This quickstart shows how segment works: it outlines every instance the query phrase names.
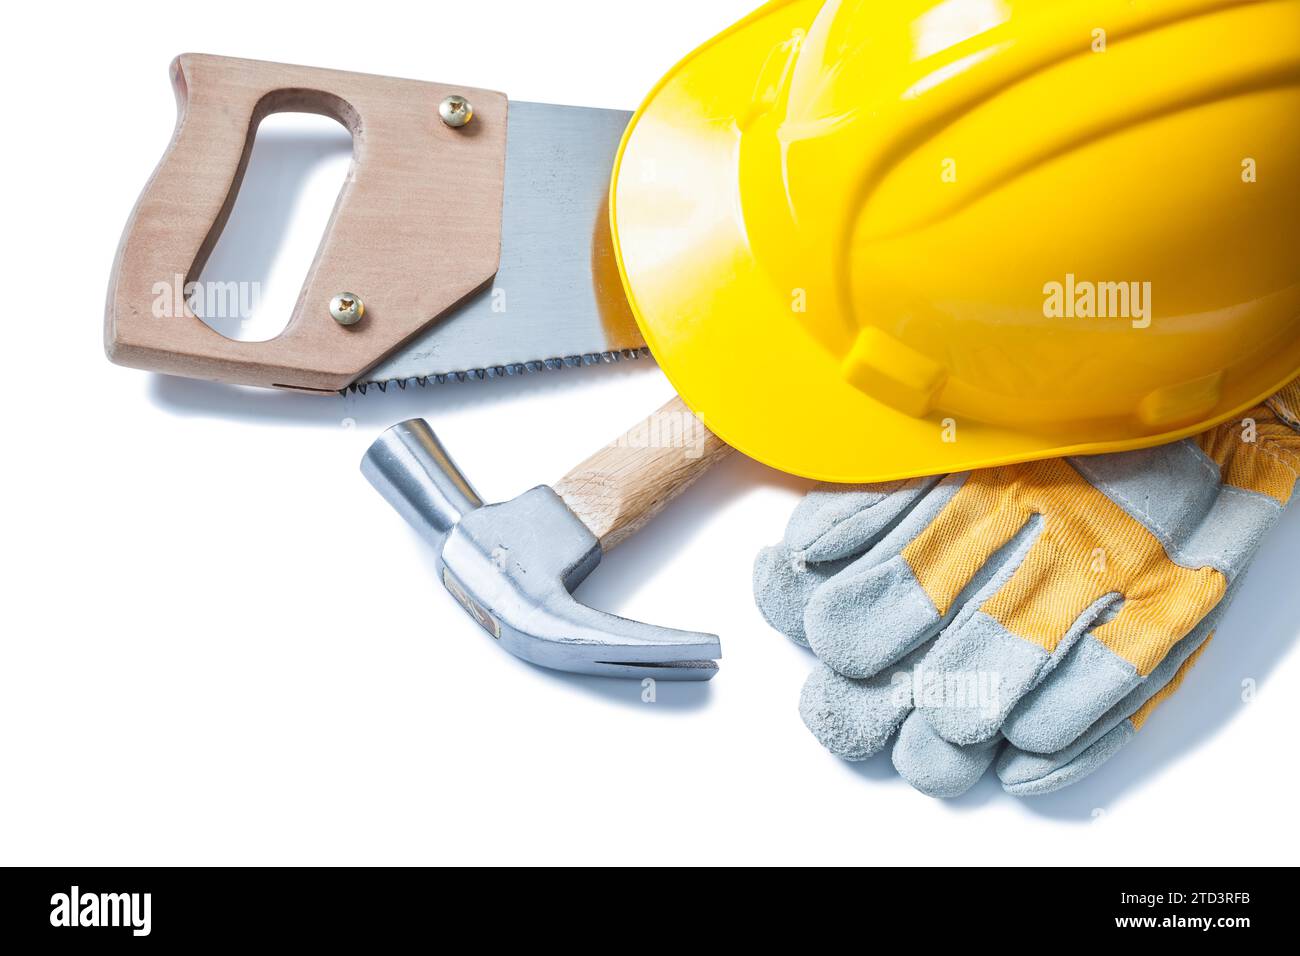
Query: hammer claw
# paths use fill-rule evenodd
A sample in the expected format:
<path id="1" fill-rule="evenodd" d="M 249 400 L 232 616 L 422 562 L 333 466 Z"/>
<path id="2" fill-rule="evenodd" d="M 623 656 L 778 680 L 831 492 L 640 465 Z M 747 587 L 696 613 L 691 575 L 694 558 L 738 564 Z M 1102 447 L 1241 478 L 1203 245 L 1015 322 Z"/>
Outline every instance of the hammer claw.
<path id="1" fill-rule="evenodd" d="M 567 591 L 577 582 L 567 581 L 557 566 L 549 575 L 538 574 L 536 561 L 525 585 L 505 575 L 474 576 L 487 587 L 471 599 L 479 608 L 493 607 L 492 624 L 503 646 L 513 654 L 540 666 L 576 673 L 670 680 L 707 680 L 717 672 L 716 658 L 722 655 L 717 635 L 668 628 L 623 618 L 582 604 Z M 466 567 L 465 548 L 444 547 L 444 558 Z"/>
<path id="2" fill-rule="evenodd" d="M 681 661 L 655 664 L 634 662 L 615 663 L 609 662 L 595 662 L 601 670 L 591 672 L 604 676 L 641 680 L 707 681 L 713 678 L 718 670 L 718 662 L 711 660 Z"/>

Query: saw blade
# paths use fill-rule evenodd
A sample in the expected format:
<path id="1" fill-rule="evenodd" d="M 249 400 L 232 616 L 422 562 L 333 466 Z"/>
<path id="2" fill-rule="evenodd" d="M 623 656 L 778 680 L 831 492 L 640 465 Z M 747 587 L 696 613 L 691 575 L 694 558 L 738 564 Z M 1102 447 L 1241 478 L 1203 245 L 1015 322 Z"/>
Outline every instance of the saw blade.
<path id="1" fill-rule="evenodd" d="M 478 379 L 642 357 L 649 354 L 624 295 L 613 252 L 607 211 L 609 182 L 619 143 L 632 114 L 622 111 L 510 101 L 508 117 L 500 268 L 491 282 L 359 378 L 351 390 Z M 448 184 L 449 200 L 454 202 L 455 186 Z"/>

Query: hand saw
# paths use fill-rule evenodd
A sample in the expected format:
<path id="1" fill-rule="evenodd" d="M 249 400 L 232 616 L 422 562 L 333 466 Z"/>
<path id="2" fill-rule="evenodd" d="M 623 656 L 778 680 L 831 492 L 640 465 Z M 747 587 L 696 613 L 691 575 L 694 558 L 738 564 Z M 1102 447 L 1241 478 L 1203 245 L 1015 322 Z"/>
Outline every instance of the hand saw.
<path id="1" fill-rule="evenodd" d="M 170 64 L 179 115 L 172 140 L 130 216 L 114 261 L 105 316 L 105 351 L 114 363 L 165 373 L 239 384 L 322 392 L 486 378 L 649 355 L 625 298 L 613 253 L 607 212 L 609 180 L 629 112 L 510 101 L 502 93 L 473 88 L 198 54 L 184 54 Z M 261 119 L 276 112 L 311 112 L 334 117 L 353 134 L 353 162 L 290 320 L 280 336 L 264 342 L 232 341 L 203 323 L 184 300 L 159 313 L 160 289 L 190 288 L 214 247 L 233 206 Z"/>

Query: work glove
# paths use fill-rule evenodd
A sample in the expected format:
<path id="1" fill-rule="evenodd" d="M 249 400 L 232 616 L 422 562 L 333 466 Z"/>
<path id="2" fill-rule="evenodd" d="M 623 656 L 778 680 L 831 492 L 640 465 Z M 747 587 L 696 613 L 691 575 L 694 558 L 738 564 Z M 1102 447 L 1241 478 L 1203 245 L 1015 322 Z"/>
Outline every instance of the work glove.
<path id="1" fill-rule="evenodd" d="M 1176 688 L 1226 607 L 1226 596 L 1291 497 L 1300 467 L 1300 385 L 1294 384 L 1243 418 L 1168 446 L 1110 455 L 1036 462 L 873 486 L 829 486 L 812 492 L 796 510 L 781 545 L 760 552 L 754 573 L 759 608 L 776 628 L 812 648 L 821 661 L 802 691 L 801 714 L 819 741 L 845 759 L 865 759 L 898 734 L 893 763 L 919 790 L 947 797 L 965 791 L 995 759 L 1005 788 L 1019 794 L 1049 792 L 1085 776 L 1131 738 L 1157 704 Z"/>

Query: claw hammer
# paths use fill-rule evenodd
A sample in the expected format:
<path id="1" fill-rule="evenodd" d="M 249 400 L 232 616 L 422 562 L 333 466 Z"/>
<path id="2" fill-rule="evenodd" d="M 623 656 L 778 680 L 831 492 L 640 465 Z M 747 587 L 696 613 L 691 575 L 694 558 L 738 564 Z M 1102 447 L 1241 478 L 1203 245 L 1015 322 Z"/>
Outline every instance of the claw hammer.
<path id="1" fill-rule="evenodd" d="M 538 486 L 505 503 L 484 504 L 424 419 L 413 419 L 391 427 L 374 442 L 361 461 L 363 474 L 380 493 L 439 552 L 439 572 L 445 587 L 485 631 L 518 657 L 544 667 L 581 674 L 673 680 L 708 680 L 716 674 L 720 647 L 717 635 L 671 629 L 620 617 L 584 605 L 571 595 L 611 548 L 624 541 L 732 449 L 711 433 L 677 397 L 620 438 L 594 454 L 552 486 Z"/>

